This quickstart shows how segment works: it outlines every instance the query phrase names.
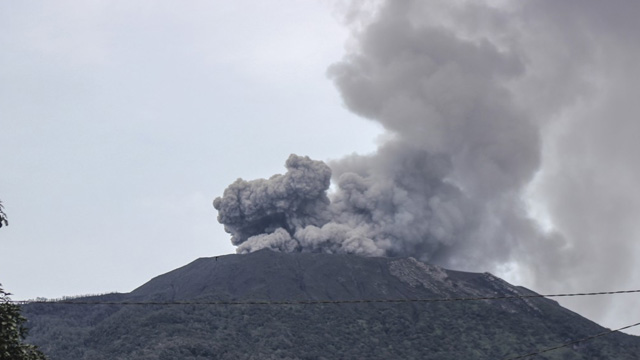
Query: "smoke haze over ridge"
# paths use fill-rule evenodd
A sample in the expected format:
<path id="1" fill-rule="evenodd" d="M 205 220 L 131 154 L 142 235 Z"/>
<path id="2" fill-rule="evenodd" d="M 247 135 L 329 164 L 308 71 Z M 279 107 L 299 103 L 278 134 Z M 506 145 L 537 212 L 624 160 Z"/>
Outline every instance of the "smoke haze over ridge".
<path id="1" fill-rule="evenodd" d="M 343 60 L 331 66 L 328 71 L 349 110 L 384 126 L 389 135 L 374 154 L 349 156 L 326 164 L 293 154 L 287 162 L 288 173 L 267 180 L 235 181 L 214 204 L 239 253 L 269 248 L 281 251 L 345 252 L 366 255 L 410 256 L 455 269 L 499 272 L 512 267 L 518 277 L 542 290 L 601 289 L 623 287 L 636 281 L 633 260 L 638 254 L 640 195 L 635 186 L 640 182 L 640 166 L 632 159 L 640 150 L 637 138 L 640 128 L 634 116 L 639 110 L 634 97 L 639 89 L 637 62 L 640 52 L 633 40 L 639 29 L 634 19 L 640 14 L 640 4 L 618 1 L 527 1 L 497 5 L 479 2 L 390 0 L 378 2 L 352 2 L 345 18 L 354 35 Z M 599 299 L 584 308 L 596 316 L 606 316 L 608 299 Z M 531 206 L 541 208 L 548 222 L 546 230 L 532 215 Z M 618 305 L 609 315 L 624 311 L 625 300 L 616 300 Z M 330 177 L 336 190 L 328 194 Z"/>

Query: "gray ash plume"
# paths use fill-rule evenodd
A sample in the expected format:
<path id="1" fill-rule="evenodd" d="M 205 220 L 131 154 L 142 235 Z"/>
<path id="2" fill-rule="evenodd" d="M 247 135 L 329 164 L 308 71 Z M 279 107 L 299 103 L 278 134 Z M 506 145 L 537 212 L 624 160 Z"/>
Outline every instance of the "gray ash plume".
<path id="1" fill-rule="evenodd" d="M 528 116 L 516 107 L 506 84 L 523 73 L 524 65 L 516 53 L 502 50 L 490 42 L 465 39 L 451 30 L 411 21 L 415 5 L 412 1 L 391 1 L 382 5 L 374 20 L 355 36 L 358 45 L 343 60 L 330 68 L 329 73 L 340 91 L 347 107 L 355 113 L 381 123 L 394 136 L 372 155 L 354 155 L 331 163 L 336 191 L 327 196 L 331 172 L 324 163 L 292 155 L 287 162 L 287 173 L 265 180 L 235 181 L 214 204 L 239 253 L 269 248 L 285 251 L 345 252 L 366 255 L 407 255 L 445 265 L 492 263 L 497 259 L 506 260 L 513 246 L 507 246 L 525 232 L 527 237 L 536 236 L 534 227 L 521 215 L 519 193 L 540 166 L 540 135 Z"/>
<path id="2" fill-rule="evenodd" d="M 280 251 L 353 253 L 364 255 L 410 256 L 460 270 L 516 273 L 518 280 L 545 291 L 623 288 L 638 278 L 634 260 L 640 254 L 638 245 L 640 209 L 640 166 L 633 156 L 640 153 L 638 107 L 640 49 L 634 36 L 639 30 L 640 2 L 581 0 L 523 0 L 518 2 L 417 0 L 352 1 L 344 20 L 353 32 L 344 58 L 328 70 L 349 111 L 385 126 L 387 139 L 374 154 L 349 156 L 326 164 L 293 155 L 287 162 L 288 173 L 266 180 L 236 181 L 214 202 L 220 218 L 241 253 L 269 247 Z M 545 229 L 532 215 L 531 204 L 541 207 L 548 220 Z M 595 313 L 606 311 L 604 298 L 583 307 Z M 329 192 L 330 178 L 335 187 Z"/>
<path id="3" fill-rule="evenodd" d="M 299 244 L 290 237 L 299 229 L 309 226 L 320 226 L 327 223 L 329 216 L 328 211 L 329 201 L 326 192 L 330 185 L 331 169 L 321 161 L 315 161 L 305 157 L 291 155 L 286 162 L 287 173 L 283 175 L 274 175 L 269 180 L 261 179 L 250 181 L 239 179 L 225 190 L 223 196 L 215 199 L 213 205 L 219 211 L 218 220 L 232 236 L 231 240 L 234 245 L 239 245 L 239 252 L 248 252 L 266 247 L 276 248 L 282 251 L 299 251 Z"/>

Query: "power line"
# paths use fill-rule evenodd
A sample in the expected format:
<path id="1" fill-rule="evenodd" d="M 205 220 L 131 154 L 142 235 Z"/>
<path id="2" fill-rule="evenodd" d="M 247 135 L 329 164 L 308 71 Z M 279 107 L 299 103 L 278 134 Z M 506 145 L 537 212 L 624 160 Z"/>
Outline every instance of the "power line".
<path id="1" fill-rule="evenodd" d="M 345 304 L 380 303 L 417 303 L 440 302 L 474 301 L 489 300 L 510 300 L 538 298 L 569 297 L 606 295 L 640 293 L 640 289 L 635 290 L 627 290 L 600 292 L 548 294 L 516 295 L 477 297 L 437 298 L 407 299 L 365 299 L 343 300 L 305 300 L 283 301 L 177 301 L 164 302 L 150 301 L 131 302 L 125 301 L 121 302 L 113 301 L 78 301 L 74 300 L 48 301 L 35 300 L 19 301 L 6 301 L 17 305 L 38 304 L 67 305 L 112 305 L 135 306 L 157 306 L 190 305 L 300 305 Z M 634 324 L 622 327 L 614 330 L 610 330 L 594 335 L 537 351 L 532 353 L 506 358 L 503 360 L 514 360 L 526 358 L 595 339 L 615 332 L 619 332 L 633 327 L 640 326 L 640 322 Z"/>
<path id="2" fill-rule="evenodd" d="M 577 340 L 573 341 L 563 344 L 540 350 L 536 352 L 518 356 L 506 358 L 503 360 L 510 360 L 523 359 L 562 348 L 570 346 L 575 344 L 592 340 L 596 338 L 604 336 L 612 333 L 617 332 L 634 327 L 640 325 L 640 322 L 634 324 L 619 328 L 614 330 L 610 330 L 594 335 Z"/>
<path id="3" fill-rule="evenodd" d="M 351 304 L 374 303 L 417 303 L 440 302 L 472 301 L 491 300 L 527 299 L 536 298 L 569 297 L 607 295 L 636 293 L 640 293 L 640 289 L 636 290 L 628 290 L 601 292 L 548 294 L 544 295 L 540 294 L 526 295 L 514 295 L 478 297 L 436 298 L 402 299 L 364 299 L 342 300 L 309 300 L 271 301 L 267 300 L 237 301 L 168 301 L 164 302 L 152 301 L 83 301 L 71 300 L 51 301 L 47 300 L 43 301 L 39 300 L 13 301 L 8 302 L 18 305 L 37 304 L 68 305 L 116 305 L 133 306 L 154 305 L 158 306 L 185 305 L 292 305 L 310 305 L 333 304 Z"/>

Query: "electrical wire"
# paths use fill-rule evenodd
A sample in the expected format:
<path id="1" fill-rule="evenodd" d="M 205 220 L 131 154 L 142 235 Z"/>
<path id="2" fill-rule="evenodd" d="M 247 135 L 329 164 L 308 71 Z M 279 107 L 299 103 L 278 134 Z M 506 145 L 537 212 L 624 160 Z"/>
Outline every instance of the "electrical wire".
<path id="1" fill-rule="evenodd" d="M 89 301 L 67 300 L 47 300 L 7 301 L 4 303 L 10 303 L 18 305 L 37 304 L 62 305 L 110 305 L 133 306 L 161 306 L 184 305 L 299 305 L 344 304 L 381 303 L 414 303 L 472 301 L 491 300 L 510 300 L 540 298 L 567 297 L 590 296 L 622 294 L 640 293 L 640 289 L 636 290 L 627 290 L 600 292 L 548 294 L 516 295 L 477 297 L 435 298 L 409 299 L 365 299 L 343 300 L 304 300 L 282 301 L 171 301 L 167 302 L 147 301 L 134 302 L 128 301 Z M 634 327 L 640 326 L 640 322 L 613 330 L 610 330 L 594 335 L 530 353 L 513 357 L 506 358 L 503 360 L 512 360 L 523 359 L 562 348 L 592 340 L 616 332 Z"/>
<path id="2" fill-rule="evenodd" d="M 621 294 L 640 293 L 640 289 L 636 290 L 626 290 L 602 292 L 577 293 L 518 295 L 513 295 L 477 297 L 435 298 L 401 299 L 364 299 L 342 300 L 309 300 L 271 301 L 267 300 L 237 301 L 164 301 L 160 302 L 156 301 L 100 301 L 72 300 L 43 300 L 8 301 L 17 305 L 40 304 L 61 305 L 112 305 L 135 306 L 153 305 L 158 306 L 183 305 L 295 305 L 311 305 L 334 304 L 389 303 L 417 303 L 471 301 L 523 299 L 540 298 L 567 297 L 607 295 Z"/>
<path id="3" fill-rule="evenodd" d="M 503 360 L 511 360 L 522 359 L 534 356 L 576 344 L 592 340 L 612 333 L 617 332 L 634 327 L 640 325 L 640 322 L 634 324 L 622 327 L 614 330 L 610 330 L 594 335 L 559 345 L 537 351 L 532 353 L 506 358 Z"/>

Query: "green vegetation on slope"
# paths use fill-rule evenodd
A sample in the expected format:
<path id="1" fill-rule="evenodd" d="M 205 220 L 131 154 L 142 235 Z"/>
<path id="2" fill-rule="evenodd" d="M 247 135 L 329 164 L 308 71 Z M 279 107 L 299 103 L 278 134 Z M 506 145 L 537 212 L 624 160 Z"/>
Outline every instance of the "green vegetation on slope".
<path id="1" fill-rule="evenodd" d="M 33 304 L 26 307 L 33 330 L 30 341 L 40 345 L 52 360 L 103 359 L 377 359 L 404 358 L 439 359 L 498 359 L 530 352 L 602 332 L 603 328 L 545 299 L 513 300 L 493 301 L 295 305 L 146 305 L 142 306 Z M 410 259 L 363 258 L 352 256 L 309 254 L 281 254 L 263 252 L 254 254 L 200 260 L 155 279 L 129 294 L 114 294 L 87 299 L 109 301 L 170 301 L 232 299 L 241 300 L 387 298 L 454 297 L 478 295 L 532 294 L 528 290 L 509 285 L 491 275 L 453 272 L 427 266 Z M 547 353 L 535 359 L 639 359 L 640 339 L 625 334 L 616 333 L 583 344 Z"/>

